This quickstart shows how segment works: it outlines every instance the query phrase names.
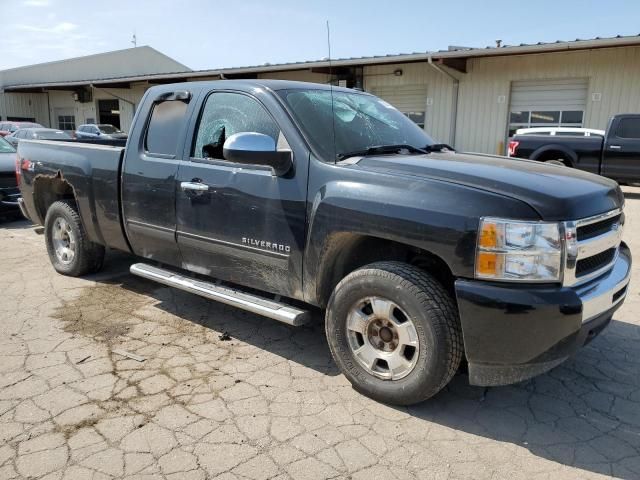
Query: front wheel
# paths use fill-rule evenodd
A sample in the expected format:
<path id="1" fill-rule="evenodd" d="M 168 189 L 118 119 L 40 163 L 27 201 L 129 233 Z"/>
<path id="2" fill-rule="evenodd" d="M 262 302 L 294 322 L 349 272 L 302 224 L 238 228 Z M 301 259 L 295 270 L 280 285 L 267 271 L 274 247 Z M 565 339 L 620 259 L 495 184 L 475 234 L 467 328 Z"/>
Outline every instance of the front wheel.
<path id="1" fill-rule="evenodd" d="M 54 202 L 49 208 L 46 215 L 44 229 L 46 245 L 50 260 L 55 270 L 63 275 L 78 276 L 99 271 L 103 264 L 105 250 L 103 246 L 90 241 L 87 236 L 73 202 L 66 200 Z"/>
<path id="2" fill-rule="evenodd" d="M 351 273 L 338 284 L 331 297 L 326 314 L 326 334 L 332 354 L 337 364 L 356 390 L 372 398 L 386 403 L 404 405 L 414 404 L 433 396 L 449 382 L 459 367 L 463 352 L 462 336 L 455 302 L 439 282 L 423 270 L 401 262 L 379 262 L 361 268 Z"/>

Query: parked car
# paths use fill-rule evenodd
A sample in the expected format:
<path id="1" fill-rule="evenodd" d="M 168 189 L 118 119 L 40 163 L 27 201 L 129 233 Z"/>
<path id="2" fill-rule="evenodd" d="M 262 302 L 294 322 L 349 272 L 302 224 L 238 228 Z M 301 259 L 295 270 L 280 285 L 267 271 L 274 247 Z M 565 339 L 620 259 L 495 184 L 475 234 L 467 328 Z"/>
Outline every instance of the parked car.
<path id="1" fill-rule="evenodd" d="M 517 129 L 515 133 L 518 135 L 548 135 L 553 136 L 557 135 L 568 136 L 590 136 L 594 135 L 603 137 L 605 134 L 605 130 L 573 127 L 534 127 L 532 128 L 525 128 Z"/>
<path id="2" fill-rule="evenodd" d="M 4 137 L 22 128 L 44 128 L 43 126 L 37 123 L 31 122 L 24 122 L 16 121 L 18 122 L 10 121 L 0 122 L 0 136 Z"/>
<path id="3" fill-rule="evenodd" d="M 128 135 L 114 126 L 109 124 L 85 124 L 78 127 L 75 133 L 75 137 L 80 140 L 85 139 L 93 139 L 97 138 L 108 139 L 126 139 Z"/>
<path id="4" fill-rule="evenodd" d="M 534 160 L 571 167 L 602 175 L 624 183 L 631 183 L 640 182 L 640 114 L 623 114 L 612 117 L 603 135 L 569 135 L 560 131 L 554 135 L 524 134 L 516 133 L 509 143 L 508 156 Z"/>
<path id="5" fill-rule="evenodd" d="M 37 140 L 72 140 L 72 137 L 67 133 L 61 130 L 45 128 L 22 128 L 5 137 L 5 140 L 15 147 L 18 145 L 19 141 L 26 139 Z"/>
<path id="6" fill-rule="evenodd" d="M 19 215 L 20 212 L 18 202 L 18 198 L 20 197 L 15 170 L 16 170 L 16 150 L 0 136 L 0 216 L 13 215 L 11 216 Z"/>
<path id="7" fill-rule="evenodd" d="M 624 197 L 615 181 L 577 170 L 492 156 L 460 153 L 435 142 L 407 117 L 375 96 L 349 89 L 298 82 L 270 80 L 226 80 L 154 86 L 144 94 L 126 148 L 23 140 L 17 149 L 24 211 L 32 221 L 44 225 L 44 237 L 52 267 L 64 275 L 79 276 L 101 269 L 106 246 L 133 253 L 142 259 L 130 267 L 134 274 L 296 326 L 306 322 L 313 307 L 324 309 L 327 342 L 338 366 L 357 390 L 386 403 L 409 404 L 425 400 L 445 387 L 466 356 L 470 383 L 477 385 L 504 385 L 533 377 L 561 363 L 602 331 L 626 297 L 631 267 L 631 251 L 621 239 Z"/>

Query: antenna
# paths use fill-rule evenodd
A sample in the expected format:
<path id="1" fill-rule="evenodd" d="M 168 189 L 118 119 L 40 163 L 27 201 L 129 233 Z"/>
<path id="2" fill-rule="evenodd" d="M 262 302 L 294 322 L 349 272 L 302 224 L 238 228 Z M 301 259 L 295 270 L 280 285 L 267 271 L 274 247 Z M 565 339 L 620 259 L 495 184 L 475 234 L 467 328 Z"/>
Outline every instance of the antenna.
<path id="1" fill-rule="evenodd" d="M 134 29 L 134 32 L 132 36 L 132 39 L 130 43 L 132 43 L 135 49 L 137 46 L 137 39 L 136 34 Z"/>
<path id="2" fill-rule="evenodd" d="M 329 72 L 330 93 L 331 99 L 332 127 L 333 133 L 333 154 L 334 164 L 336 163 L 337 159 L 336 137 L 335 128 L 335 118 L 334 105 L 333 86 L 332 69 L 331 50 L 330 29 L 329 20 L 327 20 L 326 23 L 328 52 Z"/>

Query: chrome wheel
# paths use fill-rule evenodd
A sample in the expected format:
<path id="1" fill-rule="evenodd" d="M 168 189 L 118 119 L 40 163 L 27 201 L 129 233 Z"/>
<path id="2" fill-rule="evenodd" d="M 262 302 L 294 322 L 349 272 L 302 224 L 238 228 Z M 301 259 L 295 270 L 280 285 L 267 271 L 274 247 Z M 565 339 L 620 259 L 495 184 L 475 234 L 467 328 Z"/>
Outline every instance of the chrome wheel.
<path id="1" fill-rule="evenodd" d="M 398 380 L 408 375 L 414 368 L 417 362 L 419 354 L 419 344 L 417 331 L 411 318 L 395 303 L 382 297 L 369 297 L 355 304 L 349 311 L 346 324 L 348 341 L 350 347 L 354 355 L 363 368 L 369 373 L 379 378 L 390 380 Z"/>
<path id="2" fill-rule="evenodd" d="M 76 240 L 70 224 L 63 217 L 59 217 L 54 220 L 52 235 L 52 241 L 56 257 L 61 262 L 65 264 L 70 264 L 73 260 L 75 256 L 76 246 Z"/>

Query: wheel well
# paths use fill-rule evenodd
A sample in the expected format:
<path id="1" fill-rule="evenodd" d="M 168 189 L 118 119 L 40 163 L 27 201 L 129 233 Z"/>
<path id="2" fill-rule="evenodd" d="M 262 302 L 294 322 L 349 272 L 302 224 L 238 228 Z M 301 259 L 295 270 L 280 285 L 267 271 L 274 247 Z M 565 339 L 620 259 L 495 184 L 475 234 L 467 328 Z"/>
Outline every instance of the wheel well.
<path id="1" fill-rule="evenodd" d="M 70 184 L 63 179 L 59 173 L 57 176 L 47 177 L 42 176 L 35 179 L 34 184 L 34 205 L 41 224 L 44 224 L 45 217 L 49 208 L 54 202 L 65 199 L 70 199 L 75 201 L 75 195 L 73 189 Z"/>
<path id="2" fill-rule="evenodd" d="M 541 153 L 536 159 L 536 160 L 543 162 L 550 160 L 558 160 L 563 162 L 567 166 L 572 166 L 572 161 L 570 157 L 564 152 L 557 150 L 549 150 Z"/>
<path id="3" fill-rule="evenodd" d="M 365 265 L 379 261 L 400 261 L 417 266 L 433 275 L 450 293 L 454 294 L 454 276 L 446 262 L 436 255 L 428 251 L 394 241 L 369 236 L 346 233 L 340 233 L 333 235 L 326 245 L 322 255 L 323 260 L 319 271 L 318 300 L 321 307 L 325 307 L 333 290 L 340 280 L 353 271 Z"/>

